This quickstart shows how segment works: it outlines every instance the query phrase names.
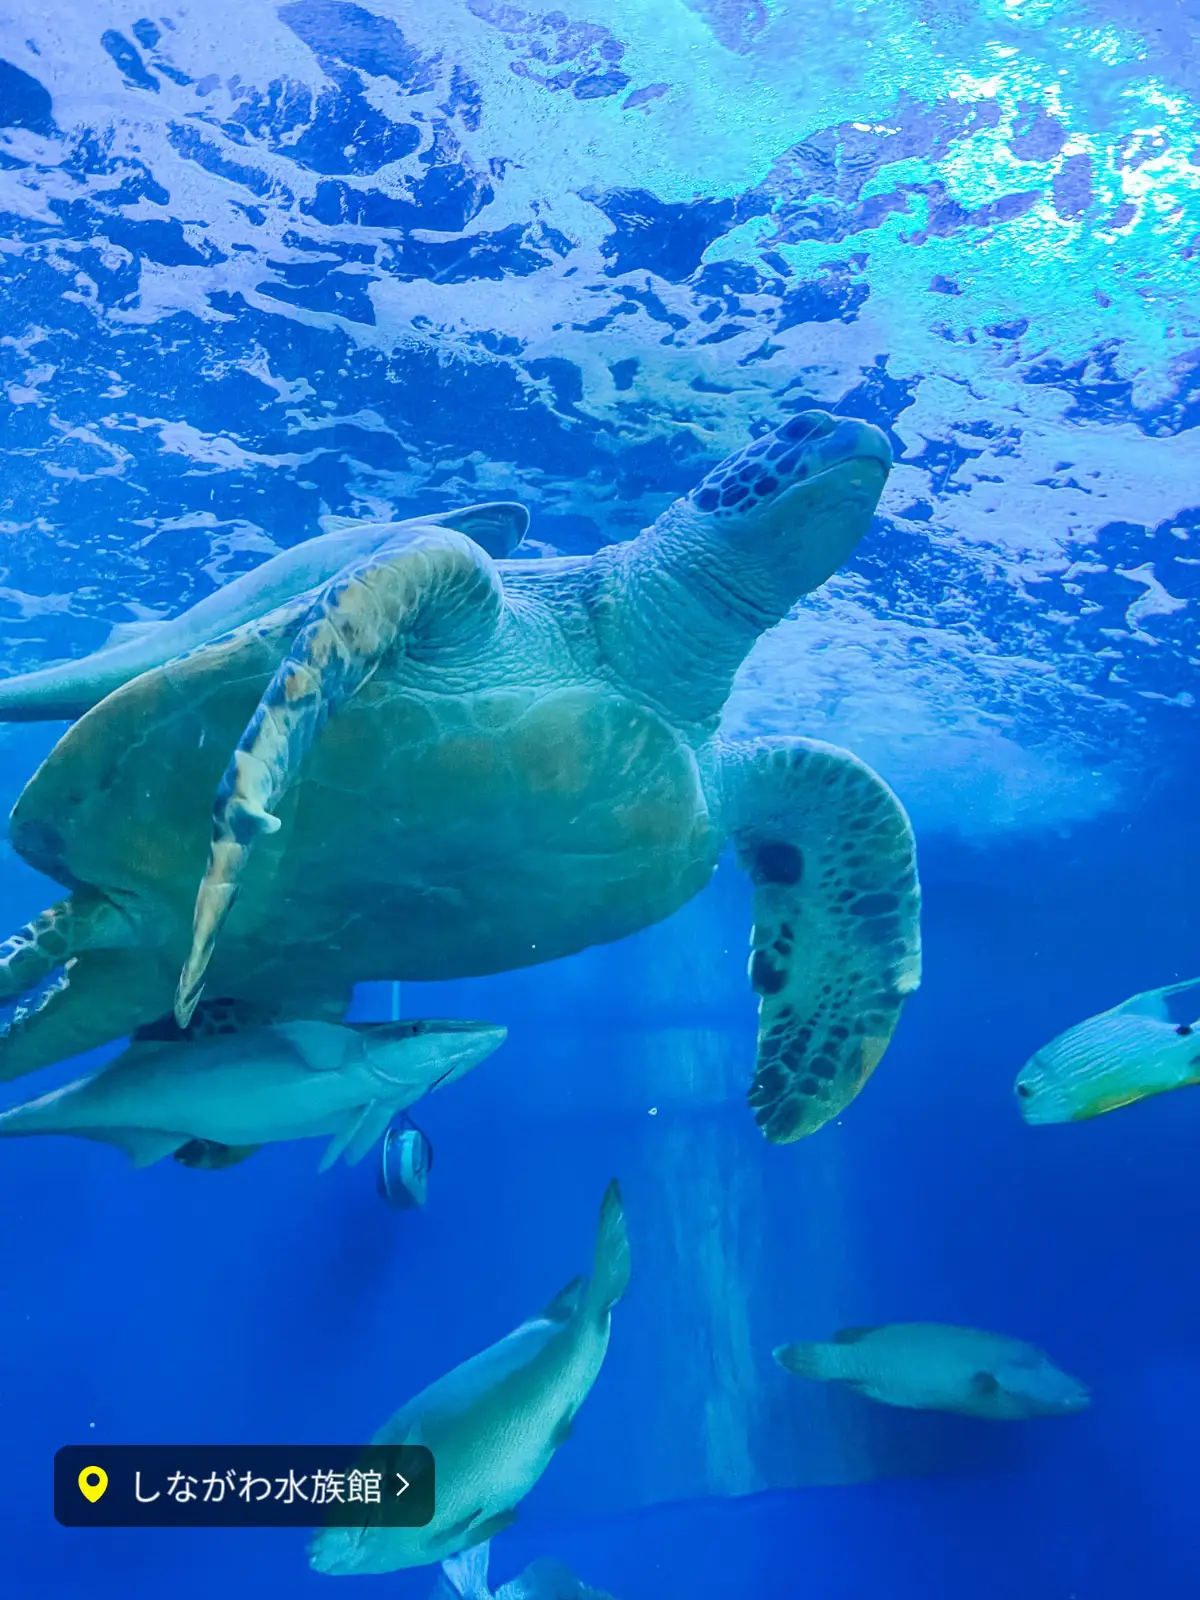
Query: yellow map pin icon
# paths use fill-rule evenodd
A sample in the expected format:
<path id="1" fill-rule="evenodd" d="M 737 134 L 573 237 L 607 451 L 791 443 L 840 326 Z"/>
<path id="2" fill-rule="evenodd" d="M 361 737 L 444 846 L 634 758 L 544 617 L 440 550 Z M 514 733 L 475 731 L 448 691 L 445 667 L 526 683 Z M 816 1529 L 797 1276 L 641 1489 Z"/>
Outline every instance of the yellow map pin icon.
<path id="1" fill-rule="evenodd" d="M 108 1485 L 108 1475 L 102 1468 L 95 1466 L 88 1466 L 80 1474 L 78 1480 L 80 1490 L 90 1503 L 96 1503 L 104 1494 Z"/>

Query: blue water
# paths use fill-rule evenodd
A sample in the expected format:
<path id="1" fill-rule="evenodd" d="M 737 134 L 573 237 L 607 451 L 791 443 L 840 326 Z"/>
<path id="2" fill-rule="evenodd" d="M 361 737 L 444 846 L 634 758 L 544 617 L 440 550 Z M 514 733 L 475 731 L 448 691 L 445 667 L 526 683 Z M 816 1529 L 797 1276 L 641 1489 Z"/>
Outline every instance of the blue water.
<path id="1" fill-rule="evenodd" d="M 0 667 L 6 675 L 89 653 L 117 622 L 172 616 L 337 515 L 396 519 L 495 498 L 531 507 L 531 554 L 584 554 L 637 533 L 726 455 L 806 406 L 869 420 L 886 430 L 897 460 L 871 529 L 844 568 L 753 651 L 725 712 L 739 736 L 803 733 L 851 747 L 893 784 L 917 829 L 925 972 L 878 1072 L 837 1121 L 799 1144 L 768 1146 L 747 1111 L 756 1009 L 745 975 L 751 889 L 727 854 L 711 886 L 668 921 L 558 963 L 447 984 L 399 984 L 403 1013 L 506 1022 L 503 1051 L 413 1112 L 436 1152 L 427 1208 L 398 1213 L 376 1194 L 374 1159 L 318 1176 L 319 1144 L 275 1145 L 225 1172 L 130 1167 L 115 1149 L 66 1139 L 4 1141 L 0 1168 L 0 1593 L 20 1600 L 319 1593 L 301 1534 L 281 1531 L 76 1530 L 53 1520 L 51 1460 L 63 1444 L 363 1441 L 415 1391 L 518 1325 L 588 1263 L 600 1193 L 618 1175 L 628 1212 L 634 1273 L 601 1375 L 564 1446 L 491 1553 L 494 1588 L 549 1555 L 616 1600 L 958 1600 L 1167 1600 L 1199 1592 L 1193 1467 L 1200 1426 L 1200 1280 L 1194 1272 L 1200 1096 L 1171 1093 L 1073 1127 L 1027 1128 L 1011 1087 L 1029 1053 L 1061 1030 L 1139 991 L 1194 976 L 1199 341 L 1193 281 L 1200 238 L 1200 12 L 1120 0 L 926 6 L 894 0 L 575 0 L 556 8 L 478 0 L 313 0 L 140 15 L 101 0 L 54 13 L 18 3 L 0 21 Z M 852 1325 L 908 1320 L 962 1323 L 1028 1338 L 1094 1390 L 1087 1414 L 1003 1425 L 891 1410 L 785 1376 L 770 1349 Z M 0 726 L 0 801 L 8 808 L 66 726 Z M 62 893 L 0 846 L 0 937 Z M 117 1044 L 4 1086 L 5 1107 L 78 1076 L 116 1053 Z M 357 1580 L 365 1593 L 424 1599 L 437 1570 Z M 363 985 L 354 1015 L 390 1016 L 391 986 Z"/>

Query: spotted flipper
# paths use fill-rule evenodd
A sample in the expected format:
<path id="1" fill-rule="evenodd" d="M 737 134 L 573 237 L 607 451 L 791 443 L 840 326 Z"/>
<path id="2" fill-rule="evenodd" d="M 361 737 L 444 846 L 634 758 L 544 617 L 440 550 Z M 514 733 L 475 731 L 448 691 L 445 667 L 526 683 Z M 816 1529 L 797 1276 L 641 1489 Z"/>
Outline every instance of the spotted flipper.
<path id="1" fill-rule="evenodd" d="M 16 999 L 16 1007 L 0 1024 L 0 1081 L 9 1080 L 101 1045 L 133 1030 L 149 1014 L 169 1001 L 171 974 L 160 971 L 152 957 L 139 948 L 135 910 L 127 912 L 105 897 L 82 890 L 39 915 L 0 946 L 0 1003 Z"/>
<path id="2" fill-rule="evenodd" d="M 116 945 L 130 940 L 130 926 L 114 903 L 100 895 L 84 895 L 64 899 L 39 915 L 0 945 L 0 1001 L 16 998 L 43 982 L 58 967 L 63 966 L 86 950 Z"/>
<path id="3" fill-rule="evenodd" d="M 757 1069 L 749 1099 L 760 1127 L 772 1143 L 788 1143 L 818 1130 L 856 1096 L 888 1047 L 904 1001 L 920 982 L 920 896 L 913 834 L 902 805 L 877 775 L 850 753 L 811 740 L 772 741 L 724 751 L 723 780 L 727 819 L 739 862 L 755 883 L 750 981 L 760 997 Z"/>
<path id="4" fill-rule="evenodd" d="M 180 1027 L 186 1027 L 200 998 L 205 976 L 220 930 L 234 903 L 250 852 L 259 834 L 276 832 L 281 824 L 273 809 L 297 778 L 303 759 L 327 718 L 369 681 L 390 652 L 416 647 L 424 661 L 463 655 L 488 639 L 498 622 L 504 598 L 495 564 L 480 545 L 455 530 L 428 525 L 408 526 L 369 556 L 344 570 L 322 590 L 257 708 L 222 779 L 213 814 L 213 835 L 207 870 L 196 901 L 192 946 L 179 979 L 174 1008 Z"/>
<path id="5" fill-rule="evenodd" d="M 68 960 L 62 972 L 36 994 L 21 1002 L 8 1020 L 0 1023 L 0 1081 L 15 1079 L 126 1036 L 170 1000 L 173 972 L 143 950 L 101 949 Z"/>

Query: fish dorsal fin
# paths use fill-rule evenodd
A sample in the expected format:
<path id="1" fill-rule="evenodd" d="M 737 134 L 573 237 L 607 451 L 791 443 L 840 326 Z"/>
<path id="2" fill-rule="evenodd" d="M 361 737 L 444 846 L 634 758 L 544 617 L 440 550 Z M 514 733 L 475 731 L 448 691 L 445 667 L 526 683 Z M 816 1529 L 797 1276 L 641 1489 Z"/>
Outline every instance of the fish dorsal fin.
<path id="1" fill-rule="evenodd" d="M 308 1069 L 315 1072 L 338 1070 L 346 1063 L 347 1054 L 353 1047 L 362 1048 L 358 1035 L 338 1024 L 323 1021 L 299 1020 L 272 1024 L 270 1029 L 294 1049 Z"/>
<path id="2" fill-rule="evenodd" d="M 587 1291 L 587 1279 L 582 1276 L 577 1276 L 561 1289 L 544 1308 L 542 1314 L 545 1319 L 556 1322 L 568 1322 L 582 1303 Z"/>
<path id="3" fill-rule="evenodd" d="M 514 502 L 493 502 L 420 518 L 422 522 L 453 529 L 471 539 L 495 559 L 505 559 L 519 546 L 528 530 L 530 522 L 529 512 L 524 506 Z"/>
<path id="4" fill-rule="evenodd" d="M 345 1126 L 328 1144 L 318 1170 L 324 1173 L 343 1155 L 348 1166 L 356 1165 L 383 1136 L 397 1108 L 394 1101 L 382 1102 L 374 1099 L 359 1111 L 349 1113 Z"/>
<path id="5" fill-rule="evenodd" d="M 1200 978 L 1182 981 L 1138 994 L 1112 1009 L 1111 1015 L 1127 1015 L 1145 1017 L 1156 1021 L 1174 1023 L 1182 1022 L 1190 1024 L 1194 1019 L 1194 1008 L 1190 1012 L 1187 1005 L 1174 1007 L 1168 1003 L 1177 996 L 1194 992 L 1196 1004 L 1200 1004 Z"/>
<path id="6" fill-rule="evenodd" d="M 1193 990 L 1197 991 L 1197 996 L 1200 997 L 1200 978 L 1189 980 L 1185 980 L 1165 987 L 1159 991 L 1164 997 L 1170 997 Z"/>
<path id="7" fill-rule="evenodd" d="M 1153 990 L 1133 997 L 1113 1009 L 1119 1015 L 1141 1017 L 1162 1022 L 1169 1022 L 1169 1010 L 1162 990 Z"/>
<path id="8" fill-rule="evenodd" d="M 107 651 L 142 637 L 165 625 L 163 618 L 116 623 L 111 629 L 104 643 L 100 647 L 100 651 Z"/>
<path id="9" fill-rule="evenodd" d="M 874 1332 L 878 1331 L 878 1325 L 872 1326 L 854 1326 L 840 1329 L 832 1336 L 831 1343 L 844 1345 L 858 1343 Z"/>
<path id="10" fill-rule="evenodd" d="M 318 518 L 318 524 L 323 534 L 336 534 L 356 528 L 370 525 L 373 519 L 330 515 L 326 515 Z"/>
<path id="11" fill-rule="evenodd" d="M 409 520 L 424 524 L 450 528 L 470 538 L 495 559 L 505 559 L 521 544 L 530 524 L 528 509 L 516 502 L 490 502 L 450 511 L 420 516 Z M 389 517 L 368 518 L 325 515 L 317 520 L 323 535 L 333 535 L 376 526 L 383 528 L 394 525 Z"/>
<path id="12" fill-rule="evenodd" d="M 493 1600 L 488 1584 L 490 1541 L 485 1541 L 443 1562 L 441 1572 L 450 1593 L 459 1600 Z"/>

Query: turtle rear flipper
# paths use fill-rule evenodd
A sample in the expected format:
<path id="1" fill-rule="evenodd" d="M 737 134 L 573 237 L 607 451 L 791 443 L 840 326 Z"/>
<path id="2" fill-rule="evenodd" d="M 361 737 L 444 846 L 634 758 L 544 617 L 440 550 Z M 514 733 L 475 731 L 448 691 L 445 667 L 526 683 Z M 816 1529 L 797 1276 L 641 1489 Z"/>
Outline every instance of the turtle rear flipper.
<path id="1" fill-rule="evenodd" d="M 201 1007 L 185 1033 L 168 1010 L 175 972 L 166 952 L 134 943 L 142 934 L 133 913 L 125 913 L 103 895 L 82 891 L 52 906 L 0 945 L 0 1002 L 18 1000 L 14 1013 L 0 1028 L 0 1081 L 8 1081 L 127 1036 L 132 1040 L 168 1042 L 203 1039 L 250 1030 L 294 1018 L 339 1021 L 349 1000 L 349 988 L 338 981 L 321 990 L 307 983 L 301 993 L 259 998 L 214 998 Z"/>
<path id="2" fill-rule="evenodd" d="M 135 942 L 131 920 L 107 897 L 86 891 L 58 902 L 0 944 L 0 1001 L 18 998 L 46 979 L 54 970 L 88 950 L 117 947 Z"/>
<path id="3" fill-rule="evenodd" d="M 138 935 L 133 919 L 105 896 L 84 890 L 53 905 L 0 945 L 0 1001 L 19 1000 L 15 1012 L 0 1032 L 0 1080 L 11 1079 L 99 1046 L 134 1029 L 160 1006 L 167 972 L 132 947 Z"/>
<path id="4" fill-rule="evenodd" d="M 258 1151 L 262 1146 L 256 1145 L 228 1146 L 212 1140 L 195 1138 L 174 1151 L 174 1159 L 181 1164 L 192 1169 L 221 1170 L 240 1163 Z"/>
<path id="5" fill-rule="evenodd" d="M 196 900 L 191 950 L 180 975 L 174 1010 L 180 1026 L 186 1026 L 197 1004 L 217 939 L 235 900 L 254 840 L 282 826 L 273 811 L 295 780 L 305 756 L 326 720 L 368 682 L 391 651 L 403 647 L 426 662 L 468 660 L 493 634 L 504 606 L 501 582 L 493 561 L 475 541 L 447 527 L 406 524 L 396 537 L 341 573 L 324 589 L 300 627 L 290 652 L 277 670 L 226 769 L 213 811 L 213 836 L 206 873 Z"/>
<path id="6" fill-rule="evenodd" d="M 282 1003 L 228 998 L 211 998 L 198 1006 L 186 1029 L 180 1027 L 171 1011 L 139 1027 L 130 1042 L 191 1043 L 258 1030 L 290 1019 L 294 1012 Z M 331 998 L 307 996 L 304 1005 L 303 1016 L 338 1022 L 345 1007 L 346 997 L 339 994 Z"/>
<path id="7" fill-rule="evenodd" d="M 849 753 L 815 741 L 792 739 L 735 747 L 724 752 L 722 774 L 729 826 L 740 864 L 755 882 L 750 978 L 760 997 L 757 1070 L 749 1098 L 759 1125 L 772 1143 L 787 1143 L 814 1132 L 839 1113 L 858 1093 L 888 1047 L 904 1001 L 920 982 L 920 896 L 913 834 L 901 802 L 872 770 Z"/>
<path id="8" fill-rule="evenodd" d="M 170 970 L 143 949 L 93 949 L 68 958 L 60 980 L 27 1006 L 20 1006 L 0 1035 L 0 1081 L 16 1078 L 128 1035 L 162 1010 L 164 998 L 170 995 Z"/>

